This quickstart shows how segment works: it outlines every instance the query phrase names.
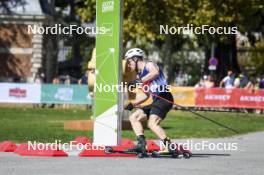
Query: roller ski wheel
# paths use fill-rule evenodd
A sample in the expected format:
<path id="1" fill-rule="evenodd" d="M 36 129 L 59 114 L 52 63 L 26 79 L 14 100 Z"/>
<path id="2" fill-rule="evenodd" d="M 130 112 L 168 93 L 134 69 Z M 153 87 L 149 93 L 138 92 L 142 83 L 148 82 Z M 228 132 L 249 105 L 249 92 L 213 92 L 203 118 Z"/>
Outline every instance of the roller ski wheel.
<path id="1" fill-rule="evenodd" d="M 184 158 L 186 159 L 190 159 L 192 155 L 190 155 L 192 154 L 188 152 L 184 152 L 183 155 Z"/>
<path id="2" fill-rule="evenodd" d="M 147 154 L 145 153 L 138 153 L 137 156 L 139 158 L 143 158 L 147 157 Z"/>
<path id="3" fill-rule="evenodd" d="M 112 147 L 105 147 L 105 151 L 104 149 L 105 153 L 110 154 L 108 153 L 113 153 L 114 152 Z"/>
<path id="4" fill-rule="evenodd" d="M 151 154 L 151 157 L 155 158 L 159 157 L 159 153 L 157 151 L 153 151 Z"/>
<path id="5" fill-rule="evenodd" d="M 170 157 L 175 158 L 181 158 L 181 155 L 177 153 L 174 153 L 170 155 L 172 156 Z"/>
<path id="6" fill-rule="evenodd" d="M 191 150 L 190 152 L 187 148 L 186 150 L 181 144 L 180 148 L 180 152 L 182 152 L 182 154 L 185 159 L 190 159 L 192 155 Z"/>

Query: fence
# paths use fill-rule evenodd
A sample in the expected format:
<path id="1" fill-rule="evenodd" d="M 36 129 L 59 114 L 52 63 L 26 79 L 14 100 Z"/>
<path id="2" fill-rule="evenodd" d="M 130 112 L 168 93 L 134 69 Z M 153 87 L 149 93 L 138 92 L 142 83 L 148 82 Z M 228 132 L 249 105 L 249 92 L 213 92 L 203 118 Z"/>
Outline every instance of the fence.
<path id="1" fill-rule="evenodd" d="M 89 93 L 87 85 L 68 85 L 38 84 L 29 84 L 7 83 L 0 83 L 0 103 L 39 103 L 62 104 L 68 103 L 71 104 L 92 104 L 92 99 Z M 225 108 L 243 108 L 264 109 L 264 90 L 257 90 L 253 91 L 244 89 L 229 89 L 213 88 L 207 89 L 203 88 L 181 87 L 172 87 L 172 93 L 174 98 L 174 102 L 182 106 L 191 107 L 202 107 Z"/>
<path id="2" fill-rule="evenodd" d="M 208 89 L 204 88 L 186 88 L 180 87 L 182 88 L 173 87 L 172 90 L 174 98 L 174 102 L 178 104 L 183 106 L 194 107 L 202 107 L 225 108 L 247 108 L 260 109 L 264 109 L 264 90 L 255 90 L 255 91 L 243 89 L 230 89 L 212 88 Z"/>

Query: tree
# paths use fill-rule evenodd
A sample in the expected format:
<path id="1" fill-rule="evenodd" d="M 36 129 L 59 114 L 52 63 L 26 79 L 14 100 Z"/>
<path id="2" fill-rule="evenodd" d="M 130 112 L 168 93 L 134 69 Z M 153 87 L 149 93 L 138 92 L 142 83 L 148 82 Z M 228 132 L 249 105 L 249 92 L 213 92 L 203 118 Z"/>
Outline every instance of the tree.
<path id="1" fill-rule="evenodd" d="M 182 35 L 160 35 L 160 25 L 176 26 L 186 26 L 186 24 L 192 24 L 195 26 L 200 26 L 206 24 L 215 27 L 223 26 L 228 27 L 237 26 L 239 31 L 244 32 L 248 32 L 260 30 L 260 25 L 263 20 L 263 5 L 261 0 L 253 0 L 249 1 L 245 0 L 221 0 L 217 1 L 213 0 L 190 0 L 186 1 L 180 0 L 163 0 L 151 1 L 143 0 L 139 1 L 133 0 L 125 0 L 123 9 L 124 19 L 123 24 L 124 46 L 130 41 L 132 46 L 136 46 L 146 48 L 149 43 L 160 50 L 163 63 L 167 71 L 170 82 L 173 78 L 175 69 L 176 63 L 171 59 L 173 54 L 179 51 L 188 43 L 192 49 L 192 39 L 197 40 L 198 45 L 206 51 L 205 70 L 208 66 L 208 60 L 210 57 L 211 44 L 212 42 L 216 43 L 215 55 L 219 60 L 219 64 L 217 74 L 220 79 L 222 77 L 227 69 L 233 69 L 238 72 L 240 71 L 236 55 L 237 51 L 236 46 L 236 35 L 212 35 L 208 34 L 202 35 L 197 35 L 191 39 Z M 79 8 L 77 12 L 78 12 L 83 20 L 90 20 L 94 19 L 95 13 L 95 0 L 86 0 L 83 7 Z"/>
<path id="2" fill-rule="evenodd" d="M 261 21 L 264 19 L 260 17 L 264 15 L 262 2 L 259 0 L 245 1 L 247 0 L 236 0 L 238 1 L 226 0 L 215 1 L 211 0 L 211 8 L 214 9 L 215 15 L 213 15 L 213 19 L 211 25 L 216 27 L 221 26 L 237 26 L 239 31 L 244 33 L 245 32 L 249 32 L 256 31 L 260 30 Z M 216 56 L 219 60 L 220 65 L 219 66 L 220 69 L 217 70 L 218 80 L 226 74 L 227 70 L 230 69 L 239 73 L 240 72 L 240 68 L 237 61 L 236 35 L 215 35 L 214 39 L 217 44 L 215 50 Z M 208 60 L 206 60 L 206 67 L 207 67 Z M 209 58 L 207 55 L 207 59 Z"/>
<path id="3" fill-rule="evenodd" d="M 260 75 L 264 75 L 264 42 L 263 40 L 261 41 L 256 43 L 254 48 L 252 49 L 251 60 L 250 65 L 255 68 L 255 74 L 254 72 L 253 76 Z"/>

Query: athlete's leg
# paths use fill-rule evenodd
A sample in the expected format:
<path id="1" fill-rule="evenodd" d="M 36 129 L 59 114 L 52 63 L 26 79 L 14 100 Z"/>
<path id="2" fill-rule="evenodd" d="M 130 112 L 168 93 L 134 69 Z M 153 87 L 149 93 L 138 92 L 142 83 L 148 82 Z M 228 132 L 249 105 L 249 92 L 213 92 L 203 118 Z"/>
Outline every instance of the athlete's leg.
<path id="1" fill-rule="evenodd" d="M 148 127 L 156 134 L 158 138 L 163 140 L 163 138 L 164 140 L 167 136 L 163 128 L 159 125 L 162 120 L 160 117 L 155 114 L 151 114 L 149 117 L 148 123 Z"/>
<path id="2" fill-rule="evenodd" d="M 141 122 L 147 120 L 147 116 L 142 109 L 137 109 L 129 118 L 131 124 L 134 132 L 137 135 L 135 136 L 144 135 L 144 130 Z"/>
<path id="3" fill-rule="evenodd" d="M 173 151 L 172 149 L 171 151 L 170 144 L 171 146 L 171 141 L 169 137 L 168 138 L 165 131 L 160 125 L 160 123 L 162 120 L 159 116 L 155 114 L 151 114 L 148 121 L 148 126 L 157 136 L 161 141 L 164 144 L 159 146 L 161 146 L 164 148 L 158 153 L 172 153 Z"/>
<path id="4" fill-rule="evenodd" d="M 136 134 L 138 143 L 137 144 L 135 147 L 128 149 L 128 151 L 135 152 L 146 153 L 146 143 L 144 134 L 144 130 L 141 122 L 147 120 L 147 116 L 142 109 L 137 109 L 129 118 L 130 121 L 135 134 Z"/>

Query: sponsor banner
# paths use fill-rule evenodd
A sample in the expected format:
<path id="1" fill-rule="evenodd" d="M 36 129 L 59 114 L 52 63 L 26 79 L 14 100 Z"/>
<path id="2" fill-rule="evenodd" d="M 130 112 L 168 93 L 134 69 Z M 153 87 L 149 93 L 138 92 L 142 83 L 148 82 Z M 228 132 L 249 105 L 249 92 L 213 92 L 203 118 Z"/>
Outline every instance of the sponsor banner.
<path id="1" fill-rule="evenodd" d="M 238 89 L 236 91 L 236 97 L 237 107 L 244 108 L 255 108 L 264 109 L 264 90 L 260 90 L 254 91 L 250 90 Z"/>
<path id="2" fill-rule="evenodd" d="M 178 104 L 178 105 L 191 107 L 195 106 L 195 91 L 193 87 L 172 87 L 171 85 L 171 92 L 173 96 L 174 100 L 174 103 Z"/>
<path id="3" fill-rule="evenodd" d="M 12 83 L 0 83 L 0 103 L 58 103 L 65 104 L 63 103 L 76 104 L 91 104 L 92 100 L 88 92 L 88 87 L 84 85 L 63 85 L 41 84 L 32 84 Z"/>
<path id="4" fill-rule="evenodd" d="M 41 89 L 40 85 L 38 84 L 24 84 L 8 83 L 0 83 L 0 102 L 3 103 L 40 103 Z"/>
<path id="5" fill-rule="evenodd" d="M 196 95 L 195 96 L 195 106 L 200 107 L 223 107 L 244 108 L 264 108 L 264 91 L 262 90 L 253 91 L 249 90 L 241 89 L 220 89 L 216 88 L 208 89 L 199 88 L 195 90 Z"/>
<path id="6" fill-rule="evenodd" d="M 196 96 L 195 97 L 195 104 L 196 106 L 205 107 L 234 107 L 235 99 L 235 90 L 233 89 L 227 89 L 209 88 L 205 88 L 207 89 L 202 88 L 199 88 L 195 89 Z"/>
<path id="7" fill-rule="evenodd" d="M 57 85 L 47 84 L 43 84 L 41 87 L 41 103 L 60 103 L 79 104 L 91 104 L 92 102 L 91 98 L 88 92 L 88 86 L 84 85 Z"/>

